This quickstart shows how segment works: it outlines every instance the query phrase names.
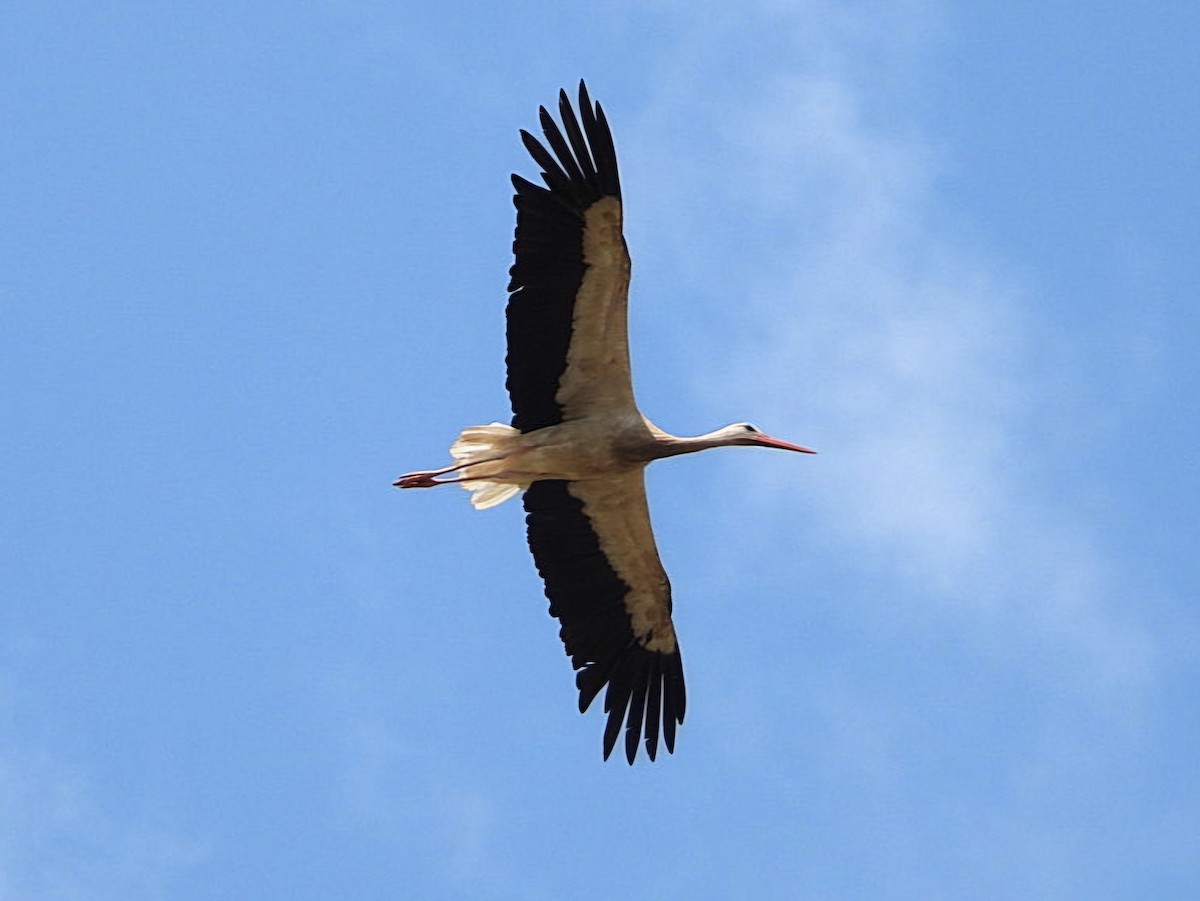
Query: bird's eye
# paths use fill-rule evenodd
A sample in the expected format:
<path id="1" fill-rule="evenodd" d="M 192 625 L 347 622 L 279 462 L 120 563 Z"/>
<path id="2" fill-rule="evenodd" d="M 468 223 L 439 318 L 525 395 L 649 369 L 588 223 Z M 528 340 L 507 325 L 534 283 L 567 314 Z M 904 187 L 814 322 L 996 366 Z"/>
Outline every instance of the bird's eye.
<path id="1" fill-rule="evenodd" d="M 759 431 L 754 425 L 746 422 L 743 426 L 744 430 L 751 433 L 758 433 Z"/>

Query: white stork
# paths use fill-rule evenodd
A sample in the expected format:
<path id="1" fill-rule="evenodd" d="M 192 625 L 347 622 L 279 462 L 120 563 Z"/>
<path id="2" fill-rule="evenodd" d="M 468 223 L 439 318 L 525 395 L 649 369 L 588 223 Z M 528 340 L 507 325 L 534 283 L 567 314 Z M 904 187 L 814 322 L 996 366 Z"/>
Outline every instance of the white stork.
<path id="1" fill-rule="evenodd" d="M 539 120 L 553 154 L 523 129 L 522 142 L 542 170 L 543 188 L 513 174 L 517 218 L 507 313 L 507 386 L 514 414 L 511 427 L 498 423 L 467 428 L 449 449 L 455 463 L 442 469 L 407 473 L 394 482 L 399 488 L 426 488 L 454 482 L 470 490 L 475 508 L 489 508 L 524 490 L 529 544 L 575 673 L 582 713 L 606 684 L 603 756 L 607 760 L 625 723 L 625 755 L 632 765 L 643 733 L 649 759 L 655 759 L 660 729 L 668 752 L 673 752 L 676 726 L 685 718 L 685 690 L 680 651 L 672 618 L 671 590 L 652 533 L 643 476 L 645 466 L 656 459 L 723 446 L 758 446 L 810 453 L 815 451 L 765 435 L 749 423 L 737 423 L 694 438 L 675 437 L 658 428 L 639 411 L 633 394 L 627 336 L 627 300 L 631 264 L 622 232 L 622 205 L 614 143 L 602 108 L 592 103 L 581 80 L 578 120 L 564 90 L 559 93 L 559 110 L 566 136 L 543 106 Z"/>

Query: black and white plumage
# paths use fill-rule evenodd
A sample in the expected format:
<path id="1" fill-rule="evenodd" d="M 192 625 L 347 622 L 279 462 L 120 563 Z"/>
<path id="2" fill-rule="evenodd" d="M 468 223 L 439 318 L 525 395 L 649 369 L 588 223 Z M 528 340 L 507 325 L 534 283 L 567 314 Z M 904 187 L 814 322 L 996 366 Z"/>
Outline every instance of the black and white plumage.
<path id="1" fill-rule="evenodd" d="M 604 756 L 607 760 L 623 730 L 626 759 L 632 763 L 642 742 L 653 761 L 660 737 L 670 753 L 685 713 L 686 696 L 680 651 L 672 618 L 671 587 L 655 546 L 643 480 L 644 466 L 656 459 L 720 446 L 753 445 L 812 453 L 809 449 L 767 436 L 748 423 L 738 423 L 695 438 L 676 438 L 653 425 L 636 407 L 631 381 L 626 321 L 630 263 L 622 231 L 622 202 L 615 150 L 603 109 L 591 101 L 581 81 L 578 118 L 564 90 L 558 98 L 562 129 L 544 107 L 539 118 L 548 148 L 524 130 L 520 138 L 541 170 L 544 187 L 513 175 L 517 220 L 507 313 L 507 385 L 513 410 L 512 424 L 468 427 L 450 449 L 456 463 L 443 469 L 408 473 L 394 484 L 412 489 L 456 482 L 471 490 L 475 507 L 490 507 L 523 490 L 530 547 L 575 674 L 581 713 L 604 689 Z"/>

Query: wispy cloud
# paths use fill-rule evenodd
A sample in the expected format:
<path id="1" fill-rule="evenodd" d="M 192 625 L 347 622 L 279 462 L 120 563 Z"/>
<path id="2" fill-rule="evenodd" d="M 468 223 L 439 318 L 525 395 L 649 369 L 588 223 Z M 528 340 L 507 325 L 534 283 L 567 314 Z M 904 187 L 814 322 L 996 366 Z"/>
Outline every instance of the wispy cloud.
<path id="1" fill-rule="evenodd" d="M 691 52 L 668 83 L 719 84 L 713 118 L 680 128 L 707 163 L 682 168 L 661 194 L 677 210 L 683 197 L 706 197 L 703 228 L 720 222 L 718 239 L 734 243 L 737 273 L 717 272 L 688 223 L 674 230 L 671 242 L 676 261 L 721 288 L 706 301 L 725 320 L 719 358 L 727 363 L 703 375 L 697 389 L 823 451 L 818 474 L 781 486 L 771 465 L 753 502 L 808 509 L 834 541 L 895 575 L 913 594 L 963 617 L 1012 624 L 1062 648 L 1081 682 L 1137 683 L 1149 672 L 1151 641 L 1118 616 L 1108 586 L 1120 578 L 1119 567 L 1045 477 L 1044 456 L 1066 452 L 1045 400 L 1078 377 L 1055 362 L 1072 354 L 1050 353 L 1036 318 L 1037 280 L 970 237 L 969 222 L 957 221 L 937 195 L 941 151 L 904 110 L 902 86 L 920 83 L 920 44 L 937 30 L 927 4 L 905 4 L 881 28 L 870 5 L 840 12 L 816 2 L 793 15 L 761 5 L 757 24 L 797 38 L 798 51 L 743 65 L 739 74 L 718 79 L 708 68 L 728 61 L 721 53 Z M 729 172 L 728 182 L 711 186 L 713 169 Z M 662 145 L 660 155 L 680 155 L 680 147 Z"/>
<path id="2" fill-rule="evenodd" d="M 201 863 L 207 854 L 203 844 L 159 823 L 128 821 L 106 810 L 86 780 L 47 755 L 6 747 L 0 750 L 0 835 L 0 897 L 10 901 L 47 898 L 126 899 L 168 899 L 181 872 Z"/>
<path id="3" fill-rule="evenodd" d="M 328 686 L 325 698 L 332 720 L 331 733 L 339 737 L 339 773 L 335 790 L 339 815 L 353 828 L 367 830 L 376 839 L 394 846 L 411 859 L 411 877 L 417 885 L 429 879 L 449 891 L 474 890 L 488 897 L 512 891 L 514 877 L 500 850 L 505 837 L 498 793 L 479 778 L 463 776 L 472 769 L 461 761 L 451 743 L 414 733 L 409 722 L 404 729 L 394 710 L 379 712 L 395 703 L 394 695 L 382 695 L 378 686 L 356 674 L 359 667 L 348 662 Z"/>

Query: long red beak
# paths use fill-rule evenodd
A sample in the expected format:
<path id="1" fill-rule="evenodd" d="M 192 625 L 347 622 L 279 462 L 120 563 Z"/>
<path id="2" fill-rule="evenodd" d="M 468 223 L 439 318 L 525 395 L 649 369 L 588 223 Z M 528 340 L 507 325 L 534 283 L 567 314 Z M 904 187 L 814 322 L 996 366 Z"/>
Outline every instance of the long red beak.
<path id="1" fill-rule="evenodd" d="M 759 433 L 754 436 L 754 440 L 760 445 L 780 449 L 811 454 L 816 454 L 816 451 L 807 447 L 787 442 L 769 435 Z"/>

